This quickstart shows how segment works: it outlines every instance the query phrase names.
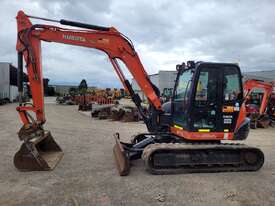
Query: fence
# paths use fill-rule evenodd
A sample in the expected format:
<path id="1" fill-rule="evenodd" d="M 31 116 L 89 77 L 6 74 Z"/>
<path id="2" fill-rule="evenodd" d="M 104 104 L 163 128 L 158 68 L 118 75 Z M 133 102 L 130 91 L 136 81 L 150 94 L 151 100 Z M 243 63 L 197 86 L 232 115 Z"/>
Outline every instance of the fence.
<path id="1" fill-rule="evenodd" d="M 85 101 L 86 103 L 90 103 L 107 104 L 114 104 L 114 100 L 112 98 L 100 97 L 92 95 L 86 95 L 85 97 Z M 76 104 L 80 104 L 84 102 L 84 96 L 77 95 L 79 96 L 75 96 L 74 95 L 73 100 Z"/>

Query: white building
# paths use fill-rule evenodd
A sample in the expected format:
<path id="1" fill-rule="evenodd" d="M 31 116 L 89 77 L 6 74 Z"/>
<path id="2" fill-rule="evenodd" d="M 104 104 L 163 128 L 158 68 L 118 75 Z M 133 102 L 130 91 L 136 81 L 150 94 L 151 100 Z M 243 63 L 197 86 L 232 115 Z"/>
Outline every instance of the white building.
<path id="1" fill-rule="evenodd" d="M 16 68 L 10 63 L 4 62 L 0 62 L 0 99 L 8 98 L 11 101 L 15 101 L 18 96 L 17 80 L 16 75 Z"/>
<path id="2" fill-rule="evenodd" d="M 165 90 L 170 90 L 174 88 L 175 81 L 176 79 L 177 71 L 165 71 L 161 70 L 156 74 L 149 75 L 149 77 L 152 83 L 159 89 L 161 95 Z M 138 93 L 142 100 L 144 100 L 146 99 L 143 93 L 140 89 L 137 83 L 133 78 L 132 81 L 132 87 L 135 92 Z"/>

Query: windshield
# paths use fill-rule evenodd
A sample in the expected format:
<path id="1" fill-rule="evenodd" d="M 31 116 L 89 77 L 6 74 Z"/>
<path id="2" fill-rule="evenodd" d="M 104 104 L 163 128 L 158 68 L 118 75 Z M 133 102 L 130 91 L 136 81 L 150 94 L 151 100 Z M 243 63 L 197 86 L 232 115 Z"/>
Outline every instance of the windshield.
<path id="1" fill-rule="evenodd" d="M 188 97 L 188 93 L 191 85 L 191 81 L 193 74 L 192 76 L 192 72 L 190 69 L 185 71 L 179 76 L 177 87 L 175 93 L 174 101 L 186 101 Z"/>
<path id="2" fill-rule="evenodd" d="M 187 101 L 190 95 L 191 83 L 193 74 L 191 70 L 192 69 L 189 69 L 184 71 L 180 74 L 179 75 L 176 86 L 175 91 L 173 105 L 173 112 L 174 116 L 173 119 L 175 124 L 180 125 L 184 128 L 188 127 L 187 126 L 187 118 L 183 118 L 188 114 L 186 114 L 187 110 Z"/>

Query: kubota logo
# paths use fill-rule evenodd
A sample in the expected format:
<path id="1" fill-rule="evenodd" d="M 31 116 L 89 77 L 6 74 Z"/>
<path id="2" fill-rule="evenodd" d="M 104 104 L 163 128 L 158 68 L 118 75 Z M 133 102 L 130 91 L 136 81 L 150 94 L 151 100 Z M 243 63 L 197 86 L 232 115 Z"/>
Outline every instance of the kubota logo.
<path id="1" fill-rule="evenodd" d="M 83 37 L 79 36 L 67 35 L 63 34 L 63 38 L 68 40 L 79 41 L 84 42 L 87 40 Z"/>

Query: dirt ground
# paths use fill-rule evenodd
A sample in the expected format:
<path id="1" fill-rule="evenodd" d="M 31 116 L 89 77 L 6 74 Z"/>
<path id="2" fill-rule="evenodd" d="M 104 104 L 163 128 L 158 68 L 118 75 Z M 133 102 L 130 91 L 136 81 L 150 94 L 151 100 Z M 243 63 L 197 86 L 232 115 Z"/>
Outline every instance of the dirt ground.
<path id="1" fill-rule="evenodd" d="M 0 106 L 0 206 L 21 205 L 35 205 L 82 206 L 86 205 L 97 206 L 106 206 L 110 205 L 119 206 L 146 205 L 189 205 L 225 205 L 242 205 L 246 206 L 263 205 L 275 205 L 275 128 L 251 130 L 249 139 L 244 143 L 259 147 L 264 151 L 266 160 L 262 169 L 257 172 L 225 173 L 195 174 L 188 174 L 164 176 L 155 176 L 147 173 L 144 169 L 142 160 L 134 163 L 129 176 L 119 177 L 114 162 L 112 149 L 114 142 L 112 134 L 119 131 L 123 140 L 127 140 L 136 133 L 145 131 L 145 126 L 140 123 L 123 123 L 104 120 L 93 120 L 77 111 L 77 107 L 57 105 L 46 103 L 47 123 L 45 127 L 51 131 L 55 139 L 63 149 L 65 154 L 62 160 L 53 172 L 19 172 L 13 165 L 13 156 L 21 144 L 16 133 L 21 126 L 15 109 L 16 104 Z"/>

